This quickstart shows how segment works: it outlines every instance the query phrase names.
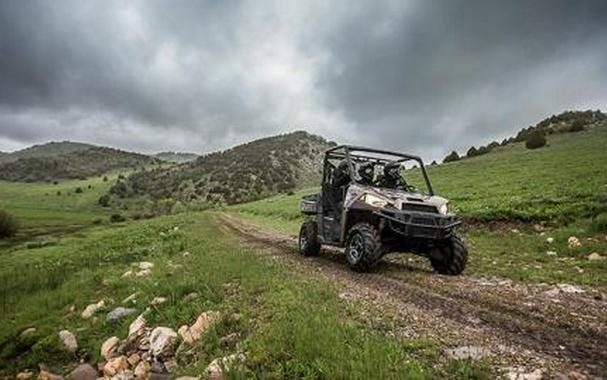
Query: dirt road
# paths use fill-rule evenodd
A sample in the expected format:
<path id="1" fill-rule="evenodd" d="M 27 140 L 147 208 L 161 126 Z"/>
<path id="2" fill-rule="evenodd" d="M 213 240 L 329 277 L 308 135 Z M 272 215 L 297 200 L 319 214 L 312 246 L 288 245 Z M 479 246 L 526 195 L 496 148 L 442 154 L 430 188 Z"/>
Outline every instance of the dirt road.
<path id="1" fill-rule="evenodd" d="M 222 226 L 238 236 L 242 243 L 257 248 L 257 252 L 284 260 L 299 270 L 329 279 L 342 287 L 341 299 L 360 301 L 371 327 L 384 326 L 385 334 L 397 337 L 425 337 L 440 342 L 445 348 L 445 356 L 483 358 L 501 370 L 507 378 L 537 378 L 541 373 L 544 378 L 585 378 L 603 378 L 607 373 L 607 296 L 598 290 L 568 286 L 514 284 L 506 279 L 483 279 L 464 275 L 455 277 L 437 275 L 419 261 L 400 257 L 387 258 L 371 273 L 357 273 L 350 271 L 340 250 L 325 248 L 319 257 L 307 258 L 296 254 L 296 238 L 257 226 L 232 215 L 222 214 L 220 218 Z"/>

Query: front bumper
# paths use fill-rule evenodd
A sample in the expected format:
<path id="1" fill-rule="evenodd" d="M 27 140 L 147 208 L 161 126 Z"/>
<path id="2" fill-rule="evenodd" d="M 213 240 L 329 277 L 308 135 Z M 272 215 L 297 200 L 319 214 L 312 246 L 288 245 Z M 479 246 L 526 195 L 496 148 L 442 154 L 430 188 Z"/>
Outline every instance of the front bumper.
<path id="1" fill-rule="evenodd" d="M 379 210 L 374 213 L 387 221 L 387 227 L 394 232 L 409 238 L 435 239 L 440 240 L 447 239 L 453 234 L 455 227 L 461 224 L 461 220 L 455 216 L 432 213 L 407 211 L 403 212 L 399 211 L 395 212 Z"/>

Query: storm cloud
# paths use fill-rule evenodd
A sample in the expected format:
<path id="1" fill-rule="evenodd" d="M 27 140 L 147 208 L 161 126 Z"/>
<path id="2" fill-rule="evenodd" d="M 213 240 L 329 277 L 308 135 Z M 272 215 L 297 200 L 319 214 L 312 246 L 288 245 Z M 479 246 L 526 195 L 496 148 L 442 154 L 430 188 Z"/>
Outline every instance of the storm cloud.
<path id="1" fill-rule="evenodd" d="M 592 1 L 310 1 L 45 1 L 0 1 L 0 150 L 10 150 L 50 140 L 86 141 L 146 152 L 173 150 L 205 152 L 264 136 L 303 128 L 337 141 L 413 151 L 429 159 L 441 157 L 449 150 L 462 149 L 512 135 L 516 130 L 567 109 L 606 109 L 607 100 L 607 1 Z"/>

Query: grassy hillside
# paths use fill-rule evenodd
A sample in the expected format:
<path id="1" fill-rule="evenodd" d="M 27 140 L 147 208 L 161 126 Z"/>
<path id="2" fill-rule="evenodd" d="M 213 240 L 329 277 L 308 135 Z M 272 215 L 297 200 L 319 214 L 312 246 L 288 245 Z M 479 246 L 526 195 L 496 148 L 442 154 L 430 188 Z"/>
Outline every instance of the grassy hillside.
<path id="1" fill-rule="evenodd" d="M 112 193 L 122 198 L 149 197 L 153 199 L 169 199 L 185 203 L 236 203 L 260 198 L 282 192 L 286 192 L 316 183 L 320 177 L 321 167 L 318 157 L 331 145 L 321 137 L 302 132 L 293 133 L 256 140 L 230 149 L 201 156 L 197 160 L 171 168 L 133 174 L 125 181 L 112 189 Z"/>
<path id="2" fill-rule="evenodd" d="M 465 234 L 472 247 L 470 265 L 466 273 L 480 275 L 497 275 L 524 281 L 569 282 L 607 287 L 607 260 L 589 261 L 586 257 L 594 251 L 607 257 L 607 169 L 599 163 L 607 162 L 607 128 L 591 128 L 585 131 L 569 134 L 556 134 L 548 136 L 549 146 L 536 150 L 527 150 L 522 143 L 513 143 L 500 147 L 485 155 L 428 168 L 435 192 L 450 199 L 452 208 L 470 222 Z M 282 195 L 255 202 L 233 206 L 230 210 L 287 233 L 296 234 L 300 225 L 299 203 L 302 195 L 317 192 L 315 187 L 290 196 Z M 566 241 L 571 235 L 582 239 L 582 247 L 569 249 Z M 419 182 L 419 171 L 411 170 L 405 173 L 410 182 Z M 545 241 L 548 237 L 556 239 L 551 245 Z M 549 251 L 555 252 L 556 256 L 548 255 Z"/>
<path id="3" fill-rule="evenodd" d="M 52 149 L 51 155 L 49 146 L 55 147 L 57 145 L 64 147 L 61 143 L 51 143 L 32 151 L 36 154 L 26 154 L 28 150 L 18 152 L 10 155 L 18 154 L 23 157 L 0 164 L 0 179 L 10 181 L 35 182 L 52 181 L 64 179 L 82 179 L 119 169 L 130 169 L 141 168 L 156 162 L 154 158 L 140 154 L 123 151 L 105 147 L 89 147 L 85 149 L 76 149 L 71 142 L 68 149 Z"/>

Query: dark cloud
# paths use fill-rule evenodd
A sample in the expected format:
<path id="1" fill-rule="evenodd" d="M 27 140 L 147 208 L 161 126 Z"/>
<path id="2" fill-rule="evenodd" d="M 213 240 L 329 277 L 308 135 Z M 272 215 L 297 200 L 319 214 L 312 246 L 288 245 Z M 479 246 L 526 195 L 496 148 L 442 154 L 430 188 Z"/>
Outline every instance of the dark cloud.
<path id="1" fill-rule="evenodd" d="M 432 159 L 441 156 L 448 150 L 503 137 L 550 114 L 574 108 L 606 108 L 607 91 L 607 3 L 603 1 L 384 1 L 380 2 L 192 1 L 66 1 L 0 1 L 0 151 L 51 139 L 81 140 L 145 151 L 170 150 L 206 151 L 223 147 L 255 137 L 302 128 L 342 141 L 411 150 Z"/>

